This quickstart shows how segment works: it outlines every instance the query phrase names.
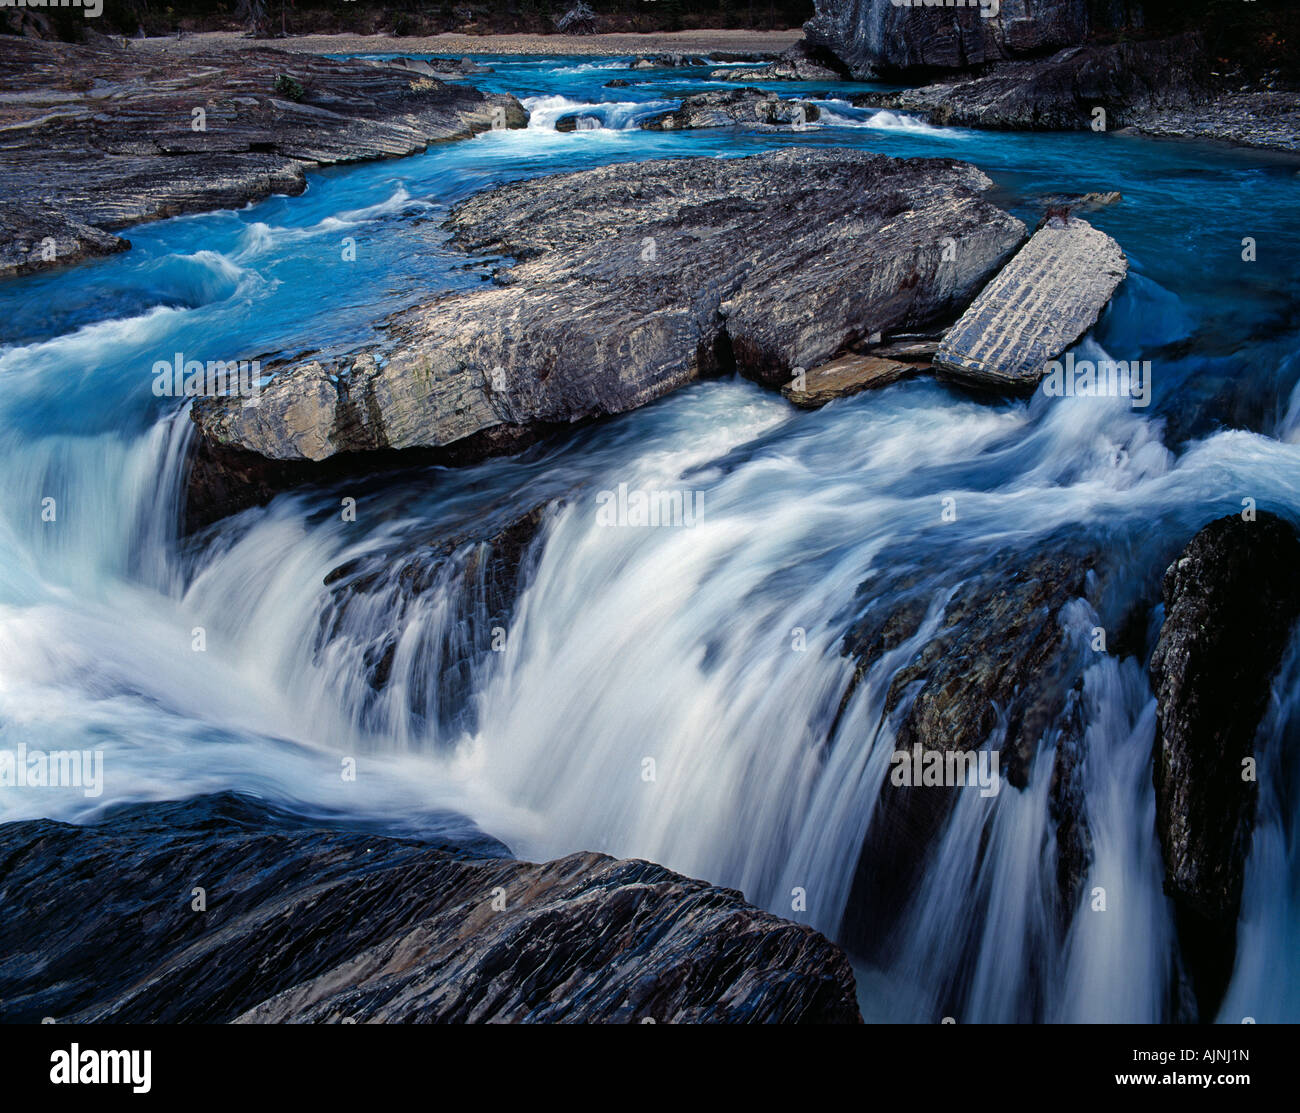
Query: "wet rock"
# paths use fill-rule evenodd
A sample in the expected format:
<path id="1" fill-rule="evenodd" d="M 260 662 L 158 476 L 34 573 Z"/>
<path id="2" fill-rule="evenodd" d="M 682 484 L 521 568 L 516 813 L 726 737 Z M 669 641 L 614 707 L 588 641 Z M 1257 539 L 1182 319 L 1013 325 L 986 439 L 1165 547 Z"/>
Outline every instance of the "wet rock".
<path id="1" fill-rule="evenodd" d="M 684 98 L 678 108 L 643 119 L 638 126 L 647 130 L 683 130 L 740 125 L 750 127 L 761 125 L 796 127 L 816 122 L 820 117 L 820 110 L 814 101 L 785 100 L 755 87 L 695 94 Z"/>
<path id="2" fill-rule="evenodd" d="M 781 389 L 782 394 L 795 405 L 807 409 L 816 409 L 837 398 L 848 397 L 867 390 L 883 388 L 926 369 L 928 365 L 895 361 L 874 356 L 850 354 L 808 371 L 801 378 L 797 377 Z"/>
<path id="3" fill-rule="evenodd" d="M 934 570 L 905 557 L 882 554 L 877 563 L 885 571 L 861 585 L 866 611 L 847 633 L 841 650 L 858 664 L 841 702 L 841 713 L 880 657 L 909 643 L 931 622 L 934 630 L 888 680 L 882 713 L 894 727 L 894 749 L 971 753 L 989 741 L 999 753 L 1000 772 L 1010 787 L 1025 788 L 1039 747 L 1049 733 L 1068 721 L 1079 679 L 1090 658 L 1063 625 L 1063 609 L 1074 600 L 1097 594 L 1089 576 L 1100 564 L 1097 550 L 1067 534 L 1039 540 L 1027 554 L 1023 545 L 983 555 L 954 544 L 947 584 L 936 589 Z M 898 790 L 886 782 L 863 844 L 842 931 L 844 939 L 868 953 L 886 942 L 896 918 L 906 910 L 916 880 L 962 789 Z M 1072 761 L 1058 749 L 1055 790 L 1061 923 L 1067 920 L 1087 866 L 1088 842 Z"/>
<path id="4" fill-rule="evenodd" d="M 944 373 L 982 387 L 1023 391 L 1035 389 L 1046 371 L 1046 363 L 1059 357 L 1091 328 L 1127 272 L 1127 260 L 1117 242 L 1082 220 L 1067 218 L 1049 220 L 993 280 L 946 335 L 935 356 L 935 366 Z"/>
<path id="5" fill-rule="evenodd" d="M 0 227 L 5 233 L 0 242 L 0 274 L 20 274 L 126 250 L 130 247 L 129 241 L 79 220 L 60 210 L 34 209 L 19 203 L 0 204 Z"/>
<path id="6" fill-rule="evenodd" d="M 185 212 L 238 207 L 277 192 L 296 194 L 305 188 L 304 170 L 318 165 L 411 155 L 435 142 L 467 137 L 495 126 L 524 127 L 527 117 L 516 99 L 443 83 L 396 66 L 261 49 L 230 53 L 163 54 L 144 46 L 120 49 L 10 37 L 0 58 L 0 83 L 11 95 L 0 104 L 0 161 L 8 202 L 0 214 L 0 242 L 61 239 L 72 244 L 71 257 L 114 248 L 112 230 Z M 0 274 L 50 263 L 8 246 L 0 260 Z"/>
<path id="7" fill-rule="evenodd" d="M 646 69 L 700 67 L 707 64 L 705 59 L 697 56 L 685 55 L 680 53 L 666 52 L 652 55 L 643 56 L 636 59 L 630 68 L 641 70 Z"/>
<path id="8" fill-rule="evenodd" d="M 474 672 L 493 650 L 494 631 L 508 631 L 518 595 L 528 575 L 527 554 L 542 525 L 550 502 L 543 502 L 527 512 L 483 512 L 469 528 L 405 534 L 331 570 L 323 580 L 328 594 L 321 609 L 314 653 L 347 654 L 354 663 L 349 674 L 361 677 L 376 695 L 389 689 L 395 664 L 400 668 L 403 694 L 401 713 L 438 727 L 443 737 L 454 725 L 470 734 L 478 727 L 474 707 L 468 701 Z M 361 709 L 362 720 L 378 732 L 392 728 L 380 712 L 372 724 L 373 702 Z"/>
<path id="9" fill-rule="evenodd" d="M 890 94 L 861 94 L 851 99 L 855 104 L 924 113 L 933 124 L 1019 130 L 1081 130 L 1095 127 L 1097 108 L 1104 109 L 1106 131 L 1137 124 L 1156 109 L 1191 104 L 1209 97 L 1205 76 L 1207 65 L 1198 38 L 1188 35 L 1165 40 L 1072 46 L 1048 58 L 998 64 L 976 74 Z"/>
<path id="10" fill-rule="evenodd" d="M 6 914 L 0 921 L 0 944 L 8 958 L 0 972 L 0 1015 L 9 1020 L 76 1022 L 641 1022 L 858 1022 L 853 973 L 843 953 L 811 928 L 780 920 L 745 903 L 741 895 L 645 862 L 582 852 L 542 865 L 512 860 L 482 835 L 421 841 L 298 818 L 248 797 L 225 794 L 173 804 L 147 804 L 115 809 L 95 826 L 77 827 L 46 820 L 0 825 Z M 206 912 L 190 908 L 195 884 L 206 890 Z M 504 910 L 492 906 L 500 889 L 507 895 Z"/>
<path id="11" fill-rule="evenodd" d="M 626 412 L 701 377 L 732 369 L 775 388 L 789 381 L 794 366 L 815 367 L 874 332 L 920 327 L 952 317 L 1019 244 L 1025 227 L 981 197 L 990 180 L 972 166 L 948 160 L 907 160 L 832 148 L 797 148 L 740 159 L 690 158 L 620 165 L 514 183 L 485 192 L 455 207 L 448 223 L 463 250 L 518 260 L 498 271 L 495 284 L 438 299 L 390 318 L 383 349 L 326 365 L 309 361 L 279 374 L 253 405 L 226 398 L 198 399 L 193 409 L 203 458 L 214 464 L 190 490 L 191 504 L 203 508 L 205 489 L 235 489 L 220 477 L 220 458 L 233 452 L 244 469 L 250 456 L 266 459 L 270 484 L 277 465 L 364 465 L 358 454 L 416 448 L 458 451 L 466 441 L 489 451 L 496 430 L 523 431 Z M 959 245 L 954 259 L 944 259 L 944 239 Z"/>
<path id="12" fill-rule="evenodd" d="M 1153 775 L 1156 791 L 1156 821 L 1166 866 L 1165 888 L 1174 901 L 1184 957 L 1191 973 L 1202 1021 L 1212 1021 L 1231 975 L 1245 859 L 1255 821 L 1257 784 L 1244 768 L 1255 757 L 1255 737 L 1277 672 L 1300 613 L 1300 541 L 1292 525 L 1265 511 L 1252 522 L 1234 514 L 1210 523 L 1196 535 L 1166 573 L 1163 590 L 1166 613 L 1150 666 L 1158 719 Z"/>
<path id="13" fill-rule="evenodd" d="M 630 87 L 633 83 L 625 79 L 614 79 L 604 84 L 604 88 L 623 88 Z"/>
<path id="14" fill-rule="evenodd" d="M 781 55 L 774 61 L 756 68 L 731 68 L 713 71 L 709 76 L 714 80 L 737 81 L 770 81 L 783 80 L 824 82 L 842 80 L 843 73 L 826 54 L 811 47 L 807 42 L 801 41 Z"/>

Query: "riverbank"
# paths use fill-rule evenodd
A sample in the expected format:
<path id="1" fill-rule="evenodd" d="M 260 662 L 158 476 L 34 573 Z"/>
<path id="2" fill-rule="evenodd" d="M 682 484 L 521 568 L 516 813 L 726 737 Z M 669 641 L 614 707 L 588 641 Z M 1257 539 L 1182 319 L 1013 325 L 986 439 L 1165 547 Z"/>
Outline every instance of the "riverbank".
<path id="1" fill-rule="evenodd" d="M 133 40 L 131 45 L 170 54 L 204 52 L 214 50 L 248 50 L 268 47 L 311 54 L 371 54 L 384 53 L 458 55 L 463 54 L 613 56 L 652 53 L 706 53 L 717 51 L 740 53 L 781 53 L 802 39 L 802 31 L 797 28 L 783 31 L 715 30 L 638 33 L 615 33 L 578 36 L 525 34 L 477 35 L 450 33 L 428 36 L 361 35 L 353 34 L 291 36 L 277 39 L 251 39 L 238 32 L 203 32 L 168 38 Z"/>

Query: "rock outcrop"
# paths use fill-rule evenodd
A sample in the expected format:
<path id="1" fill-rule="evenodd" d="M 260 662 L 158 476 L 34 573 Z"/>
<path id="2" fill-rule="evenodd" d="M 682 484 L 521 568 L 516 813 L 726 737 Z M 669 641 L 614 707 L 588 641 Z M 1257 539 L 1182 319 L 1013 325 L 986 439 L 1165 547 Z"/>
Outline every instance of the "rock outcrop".
<path id="1" fill-rule="evenodd" d="M 6 185 L 6 206 L 0 210 L 0 274 L 31 270 L 123 247 L 110 231 L 185 212 L 240 206 L 275 193 L 299 194 L 305 187 L 304 170 L 334 163 L 403 156 L 424 150 L 430 143 L 466 137 L 495 126 L 523 127 L 527 116 L 514 97 L 486 94 L 394 66 L 257 48 L 237 53 L 162 54 L 145 47 L 84 46 L 11 37 L 0 54 L 0 85 L 8 93 L 0 104 L 0 170 Z"/>
<path id="2" fill-rule="evenodd" d="M 857 104 L 922 113 L 934 124 L 998 129 L 1049 130 L 1115 129 L 1142 124 L 1161 109 L 1184 108 L 1210 96 L 1206 80 L 1207 65 L 1199 40 L 1191 34 L 1165 40 L 1081 45 L 1064 49 L 1049 58 L 1009 62 L 989 67 L 972 76 L 945 80 L 927 86 L 885 94 L 859 94 L 852 99 Z"/>
<path id="3" fill-rule="evenodd" d="M 45 820 L 0 826 L 6 916 L 0 919 L 0 1016 L 10 1021 L 107 1022 L 858 1022 L 853 973 L 843 953 L 812 929 L 784 921 L 746 904 L 740 894 L 686 878 L 648 862 L 581 853 L 540 865 L 509 859 L 500 845 L 470 834 L 468 843 L 424 842 L 298 818 L 248 797 L 226 794 L 174 804 L 147 804 L 115 809 L 96 825 L 81 827 Z M 194 911 L 195 887 L 204 889 L 206 910 Z"/>
<path id="4" fill-rule="evenodd" d="M 898 4 L 891 0 L 815 0 L 815 15 L 804 27 L 807 43 L 832 53 L 860 80 L 892 71 L 926 69 L 960 69 L 1082 42 L 1089 29 L 1089 0 L 1001 0 L 997 3 L 972 0 L 967 4 Z"/>
<path id="5" fill-rule="evenodd" d="M 1127 260 L 1117 242 L 1079 218 L 1050 218 L 984 290 L 957 323 L 946 334 L 933 360 L 940 372 L 984 388 L 1029 392 L 1039 384 L 1049 362 L 1061 355 L 1094 325 L 1127 271 Z"/>
<path id="6" fill-rule="evenodd" d="M 227 512 L 243 491 L 252 503 L 279 484 L 307 478 L 322 465 L 357 466 L 355 454 L 421 448 L 468 455 L 512 450 L 532 431 L 632 410 L 705 375 L 732 369 L 775 388 L 789 381 L 796 366 L 816 367 L 870 334 L 949 321 L 1021 243 L 1024 226 L 982 198 L 990 182 L 977 168 L 950 160 L 898 160 L 855 150 L 798 148 L 740 159 L 691 158 L 620 165 L 510 184 L 458 204 L 447 223 L 465 251 L 517 259 L 497 272 L 495 285 L 443 297 L 390 318 L 384 348 L 328 365 L 313 361 L 281 372 L 255 399 L 206 398 L 195 403 L 199 447 L 190 485 L 191 514 L 211 516 L 204 497 L 216 493 Z"/>
<path id="7" fill-rule="evenodd" d="M 1166 865 L 1166 890 L 1174 900 L 1184 957 L 1190 969 L 1202 1020 L 1212 1021 L 1232 972 L 1245 859 L 1256 817 L 1257 780 L 1247 767 L 1255 758 L 1255 738 L 1273 682 L 1300 613 L 1300 540 L 1291 524 L 1262 511 L 1254 522 L 1232 515 L 1212 522 L 1199 532 L 1165 574 L 1163 592 L 1166 614 L 1149 668 L 1159 716 L 1153 774 L 1156 791 L 1156 823 Z"/>

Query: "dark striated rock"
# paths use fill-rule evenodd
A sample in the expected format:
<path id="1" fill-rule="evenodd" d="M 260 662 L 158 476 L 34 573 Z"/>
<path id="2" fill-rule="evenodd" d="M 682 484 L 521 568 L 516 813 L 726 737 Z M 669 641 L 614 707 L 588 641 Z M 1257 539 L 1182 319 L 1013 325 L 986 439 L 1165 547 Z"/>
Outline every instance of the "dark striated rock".
<path id="1" fill-rule="evenodd" d="M 1158 724 L 1153 775 L 1157 796 L 1156 821 L 1166 865 L 1166 890 L 1174 900 L 1182 949 L 1192 976 L 1202 1021 L 1213 1019 L 1232 972 L 1245 858 L 1254 824 L 1258 783 L 1245 775 L 1244 764 L 1254 756 L 1256 735 L 1272 684 L 1300 613 L 1300 541 L 1292 525 L 1265 511 L 1253 522 L 1234 515 L 1214 521 L 1200 531 L 1166 573 L 1163 590 L 1166 613 L 1149 669 L 1157 701 Z"/>
<path id="2" fill-rule="evenodd" d="M 455 207 L 449 223 L 458 245 L 470 252 L 514 257 L 494 285 L 443 297 L 390 318 L 382 364 L 367 352 L 328 367 L 314 360 L 281 373 L 250 406 L 237 399 L 200 399 L 192 410 L 207 471 L 190 489 L 192 514 L 210 516 L 205 489 L 237 490 L 219 475 L 221 456 L 231 452 L 246 470 L 251 456 L 265 458 L 271 485 L 280 465 L 347 464 L 345 454 L 423 447 L 458 452 L 465 443 L 491 451 L 498 430 L 516 433 L 632 410 L 698 378 L 731 368 L 774 387 L 789 381 L 794 366 L 816 367 L 864 336 L 950 319 L 1021 242 L 1025 227 L 981 197 L 990 181 L 974 167 L 949 160 L 904 160 L 832 148 L 797 148 L 740 159 L 691 158 L 620 165 L 516 183 L 486 192 Z M 956 259 L 944 260 L 944 239 L 957 243 Z"/>
<path id="3" fill-rule="evenodd" d="M 848 397 L 867 390 L 883 388 L 926 369 L 928 364 L 906 363 L 874 356 L 850 354 L 808 371 L 801 378 L 797 377 L 781 388 L 782 394 L 795 405 L 807 409 L 816 409 L 837 398 Z"/>
<path id="4" fill-rule="evenodd" d="M 883 711 L 894 725 L 896 750 L 977 751 L 991 735 L 1008 785 L 1025 788 L 1037 750 L 1051 730 L 1059 734 L 1053 798 L 1057 837 L 1060 923 L 1066 923 L 1088 864 L 1089 844 L 1075 775 L 1077 736 L 1056 728 L 1069 723 L 1076 688 L 1089 657 L 1062 625 L 1062 610 L 1075 599 L 1091 597 L 1090 573 L 1099 566 L 1098 549 L 1068 534 L 1038 541 L 1029 553 L 1018 547 L 981 556 L 954 549 L 950 586 L 936 589 L 934 570 L 906 557 L 885 554 L 878 560 L 883 573 L 861 585 L 867 611 L 846 634 L 841 651 L 858 662 L 840 712 L 879 657 L 914 638 L 931 616 L 939 620 L 934 632 L 890 680 Z M 885 944 L 896 917 L 906 909 L 913 887 L 961 789 L 899 790 L 886 783 L 863 844 L 842 931 L 844 939 L 866 951 Z"/>
<path id="5" fill-rule="evenodd" d="M 5 230 L 0 245 L 0 274 L 20 274 L 126 250 L 130 247 L 129 241 L 79 220 L 60 209 L 34 208 L 22 203 L 0 203 L 0 229 Z"/>
<path id="6" fill-rule="evenodd" d="M 787 127 L 798 127 L 816 122 L 820 117 L 820 108 L 812 101 L 783 100 L 776 95 L 756 88 L 737 89 L 696 94 L 683 98 L 679 108 L 644 118 L 638 126 L 647 130 L 686 130 L 737 125 L 751 127 L 759 125 Z"/>
<path id="7" fill-rule="evenodd" d="M 527 116 L 514 97 L 486 94 L 388 65 L 253 48 L 239 53 L 164 54 L 139 45 L 126 50 L 15 38 L 7 39 L 0 61 L 0 162 L 8 203 L 0 213 L 0 273 L 50 264 L 12 245 L 50 237 L 69 245 L 67 258 L 120 247 L 107 230 L 191 211 L 240 206 L 278 192 L 296 194 L 305 188 L 304 170 L 321 165 L 415 154 L 434 142 L 467 137 L 495 126 L 524 127 Z"/>
<path id="8" fill-rule="evenodd" d="M 1199 40 L 1191 34 L 1164 40 L 1073 46 L 1045 59 L 1025 60 L 994 65 L 974 76 L 949 79 L 928 86 L 887 94 L 858 94 L 853 103 L 923 113 L 934 124 L 1017 130 L 1080 130 L 1094 127 L 1096 108 L 1104 109 L 1106 130 L 1138 125 L 1156 110 L 1193 104 L 1210 96 L 1205 81 L 1207 65 Z"/>
<path id="9" fill-rule="evenodd" d="M 1056 359 L 1090 330 L 1127 272 L 1127 260 L 1117 242 L 1085 221 L 1069 218 L 1048 220 L 984 290 L 957 323 L 946 334 L 935 355 L 934 364 L 941 372 L 982 387 L 1022 391 L 1035 389 L 1045 373 L 1047 362 Z"/>
<path id="10" fill-rule="evenodd" d="M 815 0 L 815 15 L 804 27 L 807 43 L 828 51 L 843 63 L 855 78 L 870 78 L 884 72 L 921 69 L 962 69 L 1022 54 L 1031 54 L 1082 42 L 1089 28 L 1089 0 L 1003 0 L 982 10 L 977 0 L 965 5 L 901 5 L 889 0 Z"/>
<path id="11" fill-rule="evenodd" d="M 583 852 L 541 865 L 512 860 L 480 835 L 460 844 L 397 838 L 295 817 L 250 798 L 226 794 L 174 804 L 148 804 L 116 809 L 95 826 L 77 827 L 46 820 L 0 825 L 5 915 L 0 918 L 0 1013 L 6 1020 L 77 1022 L 640 1022 L 858 1022 L 853 973 L 843 953 L 816 932 L 751 907 L 737 894 L 648 863 Z M 194 886 L 206 889 L 206 912 L 190 908 Z M 504 910 L 492 905 L 504 889 Z"/>

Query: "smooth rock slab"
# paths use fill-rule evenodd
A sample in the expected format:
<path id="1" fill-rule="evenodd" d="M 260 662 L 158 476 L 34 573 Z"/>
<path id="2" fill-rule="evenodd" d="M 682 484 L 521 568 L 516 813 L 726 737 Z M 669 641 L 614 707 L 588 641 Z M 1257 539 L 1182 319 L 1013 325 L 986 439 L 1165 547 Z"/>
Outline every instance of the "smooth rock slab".
<path id="1" fill-rule="evenodd" d="M 782 388 L 782 394 L 795 405 L 807 409 L 816 409 L 837 398 L 848 397 L 870 389 L 880 389 L 925 369 L 925 364 L 908 363 L 866 355 L 846 355 L 805 373 L 802 383 L 796 378 Z"/>
<path id="2" fill-rule="evenodd" d="M 1027 391 L 1034 389 L 1045 374 L 1047 362 L 1060 356 L 1091 328 L 1127 272 L 1127 260 L 1118 243 L 1083 220 L 1053 220 L 1039 230 L 1004 269 L 990 283 L 945 337 L 935 356 L 935 367 L 955 377 L 985 387 Z"/>

